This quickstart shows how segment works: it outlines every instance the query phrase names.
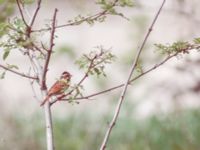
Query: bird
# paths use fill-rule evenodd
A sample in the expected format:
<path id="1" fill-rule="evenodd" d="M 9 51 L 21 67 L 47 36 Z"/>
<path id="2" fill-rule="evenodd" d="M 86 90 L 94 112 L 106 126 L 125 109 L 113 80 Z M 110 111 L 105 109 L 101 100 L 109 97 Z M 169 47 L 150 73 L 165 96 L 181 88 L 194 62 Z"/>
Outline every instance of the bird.
<path id="1" fill-rule="evenodd" d="M 69 88 L 70 84 L 71 76 L 72 76 L 69 72 L 65 71 L 64 71 L 60 77 L 60 79 L 55 82 L 51 87 L 47 93 L 47 95 L 43 101 L 41 102 L 40 106 L 42 106 L 48 101 L 51 96 L 59 95 L 63 94 L 65 90 Z"/>

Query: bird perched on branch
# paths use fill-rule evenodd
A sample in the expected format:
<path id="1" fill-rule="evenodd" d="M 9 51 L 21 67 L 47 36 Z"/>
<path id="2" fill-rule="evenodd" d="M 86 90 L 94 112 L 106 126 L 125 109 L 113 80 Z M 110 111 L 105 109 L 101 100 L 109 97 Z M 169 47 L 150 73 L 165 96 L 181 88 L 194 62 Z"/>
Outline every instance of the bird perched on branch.
<path id="1" fill-rule="evenodd" d="M 71 79 L 71 75 L 70 73 L 65 71 L 66 72 L 63 72 L 59 80 L 57 80 L 49 90 L 47 93 L 47 95 L 45 99 L 44 99 L 40 105 L 41 106 L 42 106 L 48 101 L 51 96 L 55 96 L 58 95 L 63 94 L 65 90 L 69 87 L 69 84 Z"/>

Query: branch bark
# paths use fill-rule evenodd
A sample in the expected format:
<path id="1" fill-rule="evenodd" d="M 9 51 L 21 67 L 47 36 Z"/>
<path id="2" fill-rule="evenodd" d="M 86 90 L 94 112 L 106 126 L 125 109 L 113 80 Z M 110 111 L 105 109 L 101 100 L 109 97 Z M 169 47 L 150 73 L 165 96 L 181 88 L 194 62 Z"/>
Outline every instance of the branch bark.
<path id="1" fill-rule="evenodd" d="M 38 77 L 36 77 L 30 76 L 25 74 L 11 69 L 7 67 L 0 64 L 0 67 L 4 69 L 5 70 L 9 71 L 22 77 L 24 77 L 30 79 L 38 80 Z"/>
<path id="2" fill-rule="evenodd" d="M 47 56 L 45 60 L 44 68 L 43 69 L 42 80 L 42 84 L 41 88 L 45 90 L 46 90 L 46 76 L 48 69 L 48 67 L 50 59 L 52 52 L 52 51 L 54 44 L 55 27 L 56 25 L 56 15 L 58 10 L 56 9 L 55 8 L 54 16 L 53 16 L 51 32 L 50 43 L 50 47 L 47 51 Z"/>
<path id="3" fill-rule="evenodd" d="M 37 7 L 35 11 L 31 20 L 30 27 L 31 29 L 35 21 L 37 15 L 40 8 L 41 2 L 41 0 L 38 0 L 37 5 Z"/>
<path id="4" fill-rule="evenodd" d="M 128 88 L 129 82 L 134 71 L 137 65 L 140 55 L 149 36 L 157 19 L 162 9 L 165 2 L 165 0 L 163 0 L 163 1 L 155 17 L 154 18 L 152 23 L 141 45 L 141 46 L 138 51 L 136 55 L 134 60 L 133 61 L 132 66 L 130 70 L 130 72 L 126 81 L 123 89 L 121 93 L 121 95 L 118 101 L 112 121 L 111 121 L 107 130 L 103 141 L 101 145 L 100 150 L 105 150 L 111 133 L 113 128 L 115 125 L 119 115 L 121 108 L 123 102 Z"/>
<path id="5" fill-rule="evenodd" d="M 19 0 L 16 0 L 18 8 L 20 12 L 20 14 L 24 23 L 26 26 L 27 27 L 29 27 L 25 19 L 24 14 L 21 7 L 20 2 Z"/>
<path id="6" fill-rule="evenodd" d="M 47 52 L 47 56 L 45 60 L 45 62 L 42 73 L 41 78 L 41 84 L 42 96 L 45 97 L 47 92 L 46 81 L 46 76 L 48 69 L 48 67 L 54 44 L 54 39 L 55 31 L 56 21 L 57 9 L 55 9 L 53 17 L 52 24 L 50 42 L 50 47 Z M 47 102 L 44 107 L 45 114 L 46 128 L 46 134 L 47 146 L 47 150 L 53 150 L 55 149 L 54 142 L 53 132 L 52 117 L 50 106 L 50 104 L 51 103 Z"/>

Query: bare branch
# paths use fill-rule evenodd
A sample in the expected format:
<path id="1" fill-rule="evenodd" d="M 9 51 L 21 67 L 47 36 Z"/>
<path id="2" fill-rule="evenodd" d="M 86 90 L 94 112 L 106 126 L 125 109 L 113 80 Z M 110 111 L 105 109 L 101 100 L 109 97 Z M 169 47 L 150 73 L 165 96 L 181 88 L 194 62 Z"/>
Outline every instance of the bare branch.
<path id="1" fill-rule="evenodd" d="M 112 121 L 111 121 L 107 130 L 103 141 L 101 145 L 100 150 L 105 150 L 106 148 L 107 143 L 108 141 L 113 128 L 116 123 L 119 114 L 121 109 L 122 103 L 124 100 L 125 95 L 129 84 L 129 82 L 134 71 L 137 65 L 139 58 L 144 46 L 145 45 L 148 38 L 158 17 L 160 13 L 165 2 L 165 0 L 163 0 L 163 1 L 154 19 L 153 20 L 153 21 L 145 37 L 143 42 L 142 43 L 142 44 L 137 53 L 134 60 L 133 61 L 131 69 L 126 82 L 124 86 L 123 90 L 119 99 L 117 107 L 116 107 L 114 115 Z"/>
<path id="2" fill-rule="evenodd" d="M 47 52 L 47 55 L 44 66 L 43 71 L 41 82 L 41 86 L 42 90 L 46 90 L 47 86 L 46 88 L 46 76 L 48 69 L 48 67 L 50 59 L 52 52 L 52 51 L 54 44 L 55 27 L 56 23 L 56 17 L 58 9 L 55 9 L 54 16 L 53 16 L 51 32 L 50 43 L 50 47 Z"/>
<path id="3" fill-rule="evenodd" d="M 40 8 L 41 2 L 41 0 L 38 0 L 37 5 L 37 7 L 35 11 L 31 20 L 30 27 L 31 29 L 35 21 L 37 15 Z"/>
<path id="4" fill-rule="evenodd" d="M 23 21 L 27 28 L 29 27 L 26 21 L 21 7 L 20 4 L 19 0 L 16 0 L 18 8 L 20 12 L 21 17 Z"/>
<path id="5" fill-rule="evenodd" d="M 11 69 L 0 64 L 0 67 L 4 69 L 5 70 L 9 71 L 22 77 L 24 77 L 30 79 L 38 80 L 38 77 L 36 77 L 30 76 L 25 74 Z"/>

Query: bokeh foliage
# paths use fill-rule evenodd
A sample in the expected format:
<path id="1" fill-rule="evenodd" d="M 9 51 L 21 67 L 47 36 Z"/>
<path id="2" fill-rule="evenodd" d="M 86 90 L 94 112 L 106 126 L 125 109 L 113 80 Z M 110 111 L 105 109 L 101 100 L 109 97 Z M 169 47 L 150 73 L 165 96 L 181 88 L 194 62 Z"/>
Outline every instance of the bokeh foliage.
<path id="1" fill-rule="evenodd" d="M 117 123 L 110 142 L 107 149 L 128 150 L 198 150 L 200 147 L 199 139 L 200 137 L 200 111 L 197 109 L 178 111 L 168 114 L 153 115 L 144 119 L 130 119 L 130 116 L 122 115 L 118 123 Z M 55 117 L 54 120 L 54 130 L 56 142 L 56 148 L 60 150 L 64 150 L 68 149 L 73 150 L 87 150 L 98 149 L 103 137 L 108 119 L 112 116 L 111 114 L 102 118 L 95 118 L 91 116 L 91 113 L 82 112 L 78 114 L 72 114 L 62 119 Z M 19 115 L 10 115 L 13 117 L 5 119 L 3 125 L 5 130 L 1 131 L 1 138 L 0 149 L 11 149 L 14 147 L 18 150 L 26 150 L 45 149 L 44 141 L 43 140 L 45 135 L 42 134 L 44 123 L 41 116 L 36 114 L 28 119 L 25 117 L 19 117 Z"/>

